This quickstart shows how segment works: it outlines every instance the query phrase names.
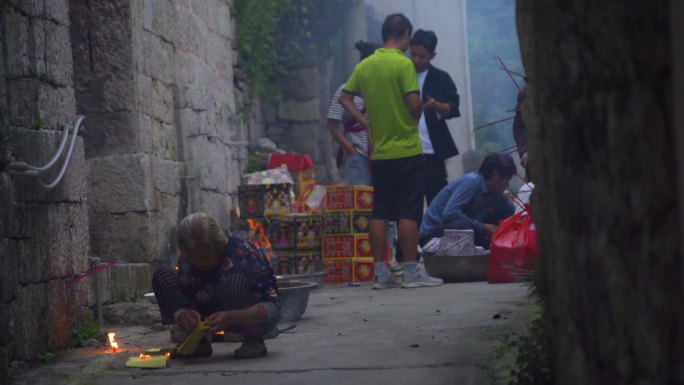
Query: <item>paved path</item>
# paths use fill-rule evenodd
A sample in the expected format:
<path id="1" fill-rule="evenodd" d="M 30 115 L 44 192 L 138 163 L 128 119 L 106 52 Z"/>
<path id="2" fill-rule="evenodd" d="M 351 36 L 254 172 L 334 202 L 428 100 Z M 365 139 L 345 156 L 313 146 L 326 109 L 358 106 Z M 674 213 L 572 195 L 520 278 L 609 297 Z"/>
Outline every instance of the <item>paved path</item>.
<path id="1" fill-rule="evenodd" d="M 233 360 L 232 353 L 239 343 L 213 343 L 214 354 L 211 358 L 190 360 L 171 360 L 169 368 L 158 370 L 126 369 L 124 365 L 126 358 L 150 347 L 171 347 L 167 332 L 153 332 L 143 327 L 111 328 L 119 333 L 121 342 L 129 351 L 116 354 L 105 354 L 102 349 L 77 349 L 60 358 L 58 363 L 32 369 L 15 380 L 16 385 L 69 384 L 135 385 L 216 384 L 372 384 L 387 385 L 410 384 L 488 384 L 492 382 L 489 370 L 493 350 L 499 342 L 498 337 L 520 326 L 531 315 L 527 304 L 527 286 L 520 284 L 490 285 L 483 283 L 446 284 L 437 288 L 371 290 L 369 286 L 355 287 L 326 287 L 312 293 L 306 314 L 295 329 L 267 342 L 268 357 L 252 360 Z"/>

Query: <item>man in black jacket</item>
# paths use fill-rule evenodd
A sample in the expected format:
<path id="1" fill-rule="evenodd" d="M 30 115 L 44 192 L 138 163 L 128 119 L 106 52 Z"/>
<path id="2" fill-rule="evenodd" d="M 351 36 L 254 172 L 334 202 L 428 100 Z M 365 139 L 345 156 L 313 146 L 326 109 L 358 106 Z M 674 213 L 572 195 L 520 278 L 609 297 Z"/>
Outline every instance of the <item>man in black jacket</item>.
<path id="1" fill-rule="evenodd" d="M 420 29 L 414 33 L 410 43 L 411 58 L 415 66 L 424 107 L 424 111 L 419 123 L 419 130 L 427 167 L 425 198 L 428 205 L 442 188 L 447 185 L 447 174 L 444 160 L 459 154 L 458 150 L 446 124 L 446 119 L 460 117 L 459 106 L 459 97 L 456 86 L 448 73 L 429 64 L 436 56 L 437 37 L 434 32 Z"/>

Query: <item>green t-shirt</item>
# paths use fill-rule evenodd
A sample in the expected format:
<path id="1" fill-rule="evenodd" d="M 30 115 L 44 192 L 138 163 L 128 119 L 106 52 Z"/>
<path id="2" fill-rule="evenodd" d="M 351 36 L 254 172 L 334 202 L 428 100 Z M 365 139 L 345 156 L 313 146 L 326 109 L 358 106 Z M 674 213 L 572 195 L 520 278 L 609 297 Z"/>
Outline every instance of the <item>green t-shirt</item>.
<path id="1" fill-rule="evenodd" d="M 418 128 L 418 122 L 410 113 L 404 101 L 405 95 L 414 92 L 419 93 L 419 88 L 415 68 L 411 60 L 400 51 L 396 49 L 380 48 L 373 54 L 358 64 L 350 78 L 346 82 L 344 88 L 346 92 L 361 95 L 365 102 L 371 129 L 371 135 L 374 146 L 374 150 L 371 156 L 373 160 L 402 158 L 422 154 L 422 148 Z"/>

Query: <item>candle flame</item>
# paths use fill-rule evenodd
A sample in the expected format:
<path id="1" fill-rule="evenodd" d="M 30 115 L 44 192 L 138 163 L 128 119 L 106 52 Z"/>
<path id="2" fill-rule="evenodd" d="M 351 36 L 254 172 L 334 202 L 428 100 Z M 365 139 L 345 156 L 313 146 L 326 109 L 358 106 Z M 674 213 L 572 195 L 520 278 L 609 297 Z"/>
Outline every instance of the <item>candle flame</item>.
<path id="1" fill-rule="evenodd" d="M 118 344 L 115 339 L 115 333 L 108 333 L 108 339 L 113 351 L 114 351 L 115 353 L 118 348 Z"/>

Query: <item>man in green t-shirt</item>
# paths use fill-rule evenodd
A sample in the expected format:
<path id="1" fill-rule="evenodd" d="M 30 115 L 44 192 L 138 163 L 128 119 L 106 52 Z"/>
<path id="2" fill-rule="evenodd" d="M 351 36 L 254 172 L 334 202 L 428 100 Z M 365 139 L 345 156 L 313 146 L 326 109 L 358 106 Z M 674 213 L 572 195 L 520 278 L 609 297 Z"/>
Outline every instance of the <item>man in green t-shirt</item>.
<path id="1" fill-rule="evenodd" d="M 374 204 L 370 229 L 371 250 L 375 260 L 376 273 L 374 288 L 380 289 L 398 286 L 410 288 L 414 287 L 442 285 L 442 280 L 431 277 L 417 264 L 418 225 L 421 221 L 425 183 L 425 163 L 417 125 L 423 108 L 413 62 L 402 53 L 408 49 L 412 30 L 411 22 L 402 14 L 391 14 L 385 20 L 382 27 L 383 47 L 358 64 L 352 75 L 346 82 L 339 101 L 352 117 L 365 126 L 371 134 L 371 169 L 374 191 Z M 398 221 L 398 239 L 405 258 L 403 278 L 392 275 L 384 261 L 387 221 Z M 353 102 L 354 95 L 362 95 L 372 127 Z"/>

